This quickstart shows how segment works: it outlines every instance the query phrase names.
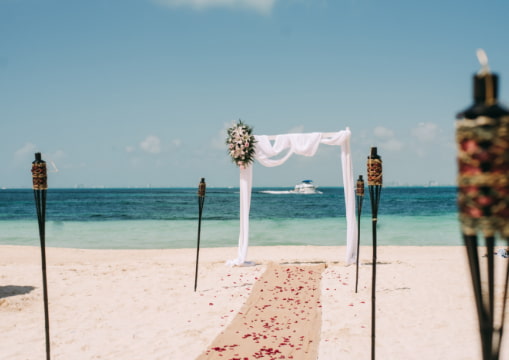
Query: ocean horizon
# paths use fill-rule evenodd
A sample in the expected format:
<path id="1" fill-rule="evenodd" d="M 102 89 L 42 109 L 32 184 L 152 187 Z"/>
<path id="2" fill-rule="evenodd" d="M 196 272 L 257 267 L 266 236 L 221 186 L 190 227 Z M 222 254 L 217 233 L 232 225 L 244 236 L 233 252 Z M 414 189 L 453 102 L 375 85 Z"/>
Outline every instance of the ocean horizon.
<path id="1" fill-rule="evenodd" d="M 91 249 L 144 249 L 189 248 L 196 247 L 198 223 L 197 188 L 115 188 L 93 189 L 79 188 L 75 189 L 49 189 L 47 193 L 46 246 Z M 320 187 L 321 194 L 293 194 L 286 192 L 290 188 L 272 187 L 255 187 L 252 194 L 250 218 L 250 246 L 295 245 L 346 246 L 346 225 L 343 187 Z M 419 246 L 462 245 L 456 205 L 456 188 L 452 186 L 442 187 L 387 187 L 382 189 L 377 225 L 378 245 Z M 238 246 L 239 220 L 239 188 L 210 188 L 206 192 L 201 229 L 201 247 L 234 247 Z M 0 244 L 38 246 L 39 240 L 35 206 L 32 189 L 0 189 Z M 361 246 L 371 246 L 371 212 L 369 195 L 367 187 L 362 209 L 360 238 Z"/>

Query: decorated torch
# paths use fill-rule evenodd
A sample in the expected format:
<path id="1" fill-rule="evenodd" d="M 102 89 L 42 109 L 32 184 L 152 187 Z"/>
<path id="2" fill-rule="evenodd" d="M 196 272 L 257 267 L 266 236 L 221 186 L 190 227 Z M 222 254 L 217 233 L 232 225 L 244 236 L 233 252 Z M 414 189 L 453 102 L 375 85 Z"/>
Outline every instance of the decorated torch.
<path id="1" fill-rule="evenodd" d="M 363 176 L 360 174 L 356 184 L 356 194 L 357 216 L 357 245 L 356 268 L 356 276 L 355 291 L 357 294 L 358 284 L 359 261 L 360 253 L 360 225 L 362 209 L 363 202 L 365 190 Z"/>
<path id="2" fill-rule="evenodd" d="M 372 309 L 371 348 L 371 359 L 375 360 L 375 340 L 376 324 L 375 320 L 376 306 L 376 274 L 377 252 L 377 224 L 378 210 L 382 186 L 383 173 L 382 172 L 382 162 L 381 158 L 377 153 L 377 147 L 371 147 L 371 153 L 368 157 L 367 164 L 368 187 L 370 196 L 372 216 L 372 229 L 373 249 L 372 272 Z"/>
<path id="3" fill-rule="evenodd" d="M 48 292 L 47 287 L 46 265 L 45 242 L 45 227 L 46 207 L 47 175 L 46 162 L 42 160 L 41 153 L 35 153 L 35 159 L 32 163 L 32 179 L 35 202 L 37 214 L 41 251 L 43 284 L 43 294 L 45 317 L 46 352 L 46 359 L 50 360 L 50 343 L 49 320 Z"/>
<path id="4" fill-rule="evenodd" d="M 483 50 L 478 50 L 477 55 L 482 68 L 473 78 L 474 92 L 473 90 L 474 104 L 457 115 L 456 128 L 458 179 L 458 208 L 462 234 L 466 248 L 476 303 L 482 347 L 483 360 L 499 360 L 505 313 L 508 284 L 509 266 L 504 273 L 504 284 L 503 299 L 498 299 L 500 307 L 495 305 L 495 262 L 494 255 L 495 237 L 499 236 L 507 241 L 509 237 L 509 111 L 498 104 L 497 100 L 498 84 L 498 75 L 490 73 L 487 57 Z M 485 246 L 486 258 L 480 251 L 480 246 Z M 480 234 L 484 238 L 484 242 L 478 238 Z"/>
<path id="5" fill-rule="evenodd" d="M 195 279 L 194 286 L 194 290 L 196 293 L 197 284 L 198 270 L 199 258 L 200 242 L 201 226 L 202 214 L 205 197 L 206 190 L 206 186 L 205 179 L 201 177 L 201 180 L 198 186 L 198 194 L 197 192 L 198 197 L 199 213 L 198 228 L 197 245 L 196 260 Z"/>

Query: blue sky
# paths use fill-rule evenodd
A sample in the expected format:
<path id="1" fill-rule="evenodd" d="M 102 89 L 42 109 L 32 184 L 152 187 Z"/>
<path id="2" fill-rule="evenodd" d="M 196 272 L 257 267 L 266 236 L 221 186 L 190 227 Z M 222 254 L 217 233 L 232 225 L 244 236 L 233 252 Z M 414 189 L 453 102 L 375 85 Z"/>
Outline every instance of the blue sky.
<path id="1" fill-rule="evenodd" d="M 366 158 L 372 146 L 377 146 L 384 163 L 384 184 L 455 184 L 454 114 L 471 104 L 472 76 L 479 68 L 475 50 L 484 48 L 492 70 L 500 75 L 500 101 L 507 104 L 509 75 L 509 48 L 507 44 L 509 1 L 433 0 L 421 1 L 363 0 L 0 0 L 0 187 L 30 187 L 30 164 L 37 150 L 57 167 L 49 173 L 49 187 L 98 186 L 114 187 L 137 186 L 196 186 L 202 176 L 210 186 L 238 186 L 238 170 L 228 157 L 225 144 L 226 128 L 239 118 L 253 127 L 256 134 L 276 134 L 292 132 L 329 132 L 351 127 L 354 175 L 365 174 Z M 323 145 L 314 158 L 294 157 L 284 165 L 273 169 L 255 165 L 254 186 L 292 186 L 304 178 L 311 178 L 321 186 L 341 185 L 339 149 Z"/>

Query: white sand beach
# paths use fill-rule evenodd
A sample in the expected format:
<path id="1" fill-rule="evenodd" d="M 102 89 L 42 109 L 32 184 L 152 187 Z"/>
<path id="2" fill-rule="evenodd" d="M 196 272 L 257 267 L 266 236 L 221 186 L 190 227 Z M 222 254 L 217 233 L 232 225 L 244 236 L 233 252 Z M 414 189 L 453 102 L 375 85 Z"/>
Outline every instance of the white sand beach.
<path id="1" fill-rule="evenodd" d="M 47 248 L 51 348 L 52 360 L 91 359 L 153 360 L 160 359 L 185 360 L 196 359 L 204 353 L 239 313 L 268 266 L 274 263 L 288 268 L 324 264 L 319 290 L 322 320 L 312 327 L 319 334 L 318 355 L 319 360 L 369 359 L 371 349 L 371 247 L 362 247 L 360 253 L 359 292 L 355 293 L 355 265 L 346 266 L 344 262 L 345 247 L 290 246 L 252 247 L 248 257 L 258 265 L 250 267 L 227 267 L 225 261 L 236 257 L 236 248 L 201 248 L 197 292 L 193 291 L 195 267 L 195 250 L 88 250 Z M 385 246 L 378 248 L 376 315 L 376 353 L 378 359 L 434 359 L 463 360 L 480 358 L 480 343 L 473 295 L 464 247 L 401 247 Z M 0 358 L 12 360 L 38 360 L 45 358 L 44 316 L 40 251 L 37 247 L 0 246 Z M 509 339 L 505 336 L 501 358 L 509 358 Z M 239 353 L 241 359 L 255 357 Z M 496 256 L 497 263 L 509 260 Z"/>

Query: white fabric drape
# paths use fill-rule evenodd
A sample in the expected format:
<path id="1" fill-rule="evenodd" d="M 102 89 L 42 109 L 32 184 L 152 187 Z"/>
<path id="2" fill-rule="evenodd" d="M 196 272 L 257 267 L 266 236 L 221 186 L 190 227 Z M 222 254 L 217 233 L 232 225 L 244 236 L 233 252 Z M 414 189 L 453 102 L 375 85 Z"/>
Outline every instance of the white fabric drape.
<path id="1" fill-rule="evenodd" d="M 350 150 L 350 131 L 348 127 L 346 130 L 333 133 L 286 134 L 269 137 L 265 135 L 255 136 L 256 146 L 255 159 L 261 164 L 268 167 L 273 167 L 283 164 L 293 153 L 312 157 L 316 152 L 320 144 L 341 146 L 341 157 L 347 224 L 347 248 L 346 261 L 349 265 L 355 261 L 357 254 L 357 231 L 355 217 L 355 205 L 353 171 Z M 249 218 L 253 171 L 251 166 L 240 169 L 240 225 L 238 258 L 226 262 L 230 265 L 244 265 L 246 262 L 249 239 Z M 279 155 L 286 150 L 287 152 L 280 158 L 274 159 L 272 158 Z M 270 141 L 274 139 L 274 145 Z"/>
<path id="2" fill-rule="evenodd" d="M 274 146 L 271 143 L 269 137 L 265 135 L 255 136 L 257 142 L 256 145 L 256 160 L 263 165 L 267 167 L 272 167 L 280 165 L 290 158 L 293 153 L 306 156 L 313 156 L 316 152 L 319 146 L 322 135 L 321 133 L 311 133 L 309 134 L 288 134 L 275 136 Z M 278 160 L 270 158 L 278 155 L 288 148 L 287 154 Z"/>

